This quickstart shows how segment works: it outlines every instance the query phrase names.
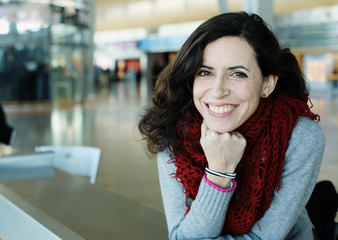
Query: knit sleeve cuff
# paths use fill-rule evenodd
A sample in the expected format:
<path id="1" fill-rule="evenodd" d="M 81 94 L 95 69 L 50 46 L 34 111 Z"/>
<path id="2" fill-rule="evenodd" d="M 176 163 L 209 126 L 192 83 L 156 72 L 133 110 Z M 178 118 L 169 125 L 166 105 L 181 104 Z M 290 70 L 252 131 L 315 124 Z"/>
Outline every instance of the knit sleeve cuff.
<path id="1" fill-rule="evenodd" d="M 196 197 L 191 206 L 191 209 L 189 213 L 189 217 L 196 218 L 202 216 L 205 221 L 210 225 L 208 226 L 216 231 L 213 232 L 221 232 L 222 226 L 224 225 L 224 221 L 230 200 L 231 200 L 236 184 L 232 188 L 228 189 L 222 189 L 213 184 L 204 177 L 199 187 L 198 193 Z"/>
<path id="2" fill-rule="evenodd" d="M 234 191 L 237 185 L 236 181 L 234 180 L 232 180 L 232 184 L 233 183 L 231 187 L 227 189 L 224 189 L 217 186 L 211 182 L 206 178 L 206 173 L 203 177 L 203 179 L 208 185 L 221 192 L 227 193 L 232 192 Z"/>

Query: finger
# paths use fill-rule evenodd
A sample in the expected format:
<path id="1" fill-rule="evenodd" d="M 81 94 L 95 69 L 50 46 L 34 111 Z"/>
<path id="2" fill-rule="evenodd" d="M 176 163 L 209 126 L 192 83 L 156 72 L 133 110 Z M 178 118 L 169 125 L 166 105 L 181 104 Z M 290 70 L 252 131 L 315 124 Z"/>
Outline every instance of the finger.
<path id="1" fill-rule="evenodd" d="M 244 138 L 244 136 L 240 133 L 236 131 L 232 131 L 234 132 L 231 132 L 231 134 L 241 139 L 242 138 Z"/>
<path id="2" fill-rule="evenodd" d="M 236 131 L 234 131 L 233 134 L 233 136 L 236 136 L 240 143 L 243 143 L 241 144 L 246 145 L 246 140 L 244 136 L 240 133 Z"/>
<path id="3" fill-rule="evenodd" d="M 206 137 L 210 138 L 214 138 L 219 136 L 219 134 L 217 132 L 210 129 L 208 129 L 206 133 Z"/>
<path id="4" fill-rule="evenodd" d="M 203 147 L 205 143 L 205 138 L 207 129 L 204 119 L 201 125 L 201 132 L 200 143 L 202 147 Z"/>
<path id="5" fill-rule="evenodd" d="M 207 133 L 208 128 L 207 127 L 204 119 L 201 125 L 201 137 L 205 137 Z"/>

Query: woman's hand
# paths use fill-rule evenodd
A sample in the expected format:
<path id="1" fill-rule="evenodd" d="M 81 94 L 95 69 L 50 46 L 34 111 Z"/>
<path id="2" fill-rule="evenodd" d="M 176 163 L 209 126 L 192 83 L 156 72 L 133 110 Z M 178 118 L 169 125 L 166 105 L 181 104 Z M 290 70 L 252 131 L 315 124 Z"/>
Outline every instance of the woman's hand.
<path id="1" fill-rule="evenodd" d="M 236 132 L 224 133 L 220 133 L 213 131 L 209 130 L 204 120 L 201 126 L 201 137 L 200 142 L 205 154 L 208 164 L 208 168 L 212 170 L 224 173 L 234 173 L 235 170 L 243 155 L 246 145 L 246 141 L 244 137 L 240 133 Z M 208 180 L 212 182 L 220 187 L 225 188 L 230 187 L 231 179 L 207 175 Z"/>

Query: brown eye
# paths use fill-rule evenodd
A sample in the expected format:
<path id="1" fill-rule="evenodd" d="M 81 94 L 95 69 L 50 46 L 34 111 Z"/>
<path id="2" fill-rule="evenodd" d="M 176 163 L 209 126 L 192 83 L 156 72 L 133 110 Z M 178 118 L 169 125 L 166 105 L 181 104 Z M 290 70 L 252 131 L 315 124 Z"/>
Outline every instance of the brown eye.
<path id="1" fill-rule="evenodd" d="M 205 70 L 200 70 L 198 73 L 198 75 L 203 77 L 204 76 L 210 76 L 211 74 L 209 71 Z"/>
<path id="2" fill-rule="evenodd" d="M 247 76 L 248 75 L 242 72 L 234 72 L 232 75 L 232 76 L 242 78 L 246 78 Z"/>

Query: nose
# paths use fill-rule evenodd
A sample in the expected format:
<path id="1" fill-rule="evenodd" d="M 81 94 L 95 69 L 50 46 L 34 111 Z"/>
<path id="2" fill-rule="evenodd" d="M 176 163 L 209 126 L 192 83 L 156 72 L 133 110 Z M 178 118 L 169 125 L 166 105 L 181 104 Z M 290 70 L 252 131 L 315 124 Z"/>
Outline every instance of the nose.
<path id="1" fill-rule="evenodd" d="M 211 89 L 211 94 L 212 92 L 213 97 L 217 98 L 221 98 L 231 93 L 230 92 L 229 84 L 226 78 L 222 76 L 216 76 L 214 80 L 213 85 Z"/>

